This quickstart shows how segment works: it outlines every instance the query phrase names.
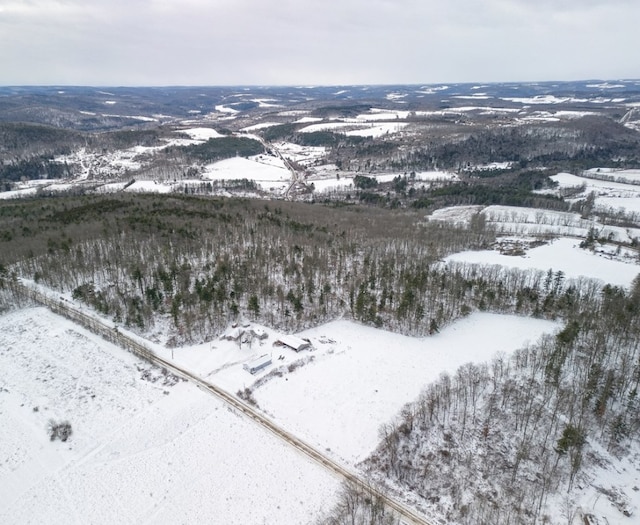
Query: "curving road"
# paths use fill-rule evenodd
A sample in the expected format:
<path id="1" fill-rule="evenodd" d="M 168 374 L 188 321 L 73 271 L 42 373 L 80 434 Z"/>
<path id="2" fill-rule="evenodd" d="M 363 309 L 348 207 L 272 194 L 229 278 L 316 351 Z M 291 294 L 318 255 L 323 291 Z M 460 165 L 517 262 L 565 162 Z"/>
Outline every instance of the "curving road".
<path id="1" fill-rule="evenodd" d="M 165 359 L 146 346 L 127 335 L 122 333 L 102 320 L 86 314 L 64 299 L 57 300 L 18 281 L 12 283 L 15 292 L 47 307 L 55 313 L 59 314 L 79 324 L 90 331 L 154 364 L 160 366 L 193 383 L 200 388 L 212 394 L 245 415 L 321 465 L 366 492 L 378 497 L 401 517 L 401 523 L 408 525 L 433 525 L 415 511 L 385 494 L 360 477 L 315 448 L 287 431 L 253 407 L 226 391 L 173 362 Z"/>

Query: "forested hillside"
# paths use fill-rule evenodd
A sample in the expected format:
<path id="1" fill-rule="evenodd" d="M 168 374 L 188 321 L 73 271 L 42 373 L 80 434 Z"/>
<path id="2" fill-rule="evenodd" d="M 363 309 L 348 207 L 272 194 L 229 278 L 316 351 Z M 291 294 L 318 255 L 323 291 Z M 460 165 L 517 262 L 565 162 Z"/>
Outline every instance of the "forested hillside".
<path id="1" fill-rule="evenodd" d="M 294 203 L 178 197 L 116 195 L 53 199 L 1 204 L 4 227 L 1 233 L 5 277 L 10 272 L 67 293 L 107 316 L 144 333 L 159 332 L 176 344 L 207 340 L 218 335 L 231 322 L 247 317 L 291 332 L 345 315 L 365 323 L 411 334 L 432 334 L 451 321 L 476 309 L 515 312 L 552 317 L 572 311 L 581 297 L 594 295 L 598 286 L 588 281 L 566 283 L 563 275 L 490 268 L 481 272 L 476 267 L 463 265 L 445 266 L 438 262 L 443 256 L 463 248 L 487 246 L 494 237 L 480 225 L 464 229 L 442 224 L 424 224 L 416 212 Z"/>
<path id="2" fill-rule="evenodd" d="M 562 496 L 574 487 L 595 484 L 619 511 L 621 516 L 630 514 L 624 487 L 614 492 L 605 480 L 592 479 L 592 468 L 608 465 L 612 457 L 622 457 L 635 448 L 640 427 L 638 388 L 640 381 L 640 281 L 631 293 L 607 286 L 599 298 L 581 303 L 578 315 L 569 316 L 565 328 L 555 336 L 486 364 L 468 365 L 430 385 L 417 401 L 407 406 L 395 424 L 383 428 L 380 448 L 367 463 L 382 483 L 387 479 L 420 495 L 426 505 L 436 509 L 452 521 L 465 524 L 488 523 L 496 524 L 545 522 L 545 504 L 555 501 L 558 507 Z"/>

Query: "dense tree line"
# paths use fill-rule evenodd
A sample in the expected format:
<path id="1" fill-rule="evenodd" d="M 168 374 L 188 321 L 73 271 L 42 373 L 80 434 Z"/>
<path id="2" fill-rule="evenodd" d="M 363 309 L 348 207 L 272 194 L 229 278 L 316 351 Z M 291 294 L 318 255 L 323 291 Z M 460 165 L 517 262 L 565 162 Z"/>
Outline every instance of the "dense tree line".
<path id="1" fill-rule="evenodd" d="M 460 314 L 465 296 L 450 307 L 441 307 L 443 286 L 466 279 L 460 272 L 440 271 L 434 263 L 447 251 L 470 245 L 484 245 L 493 237 L 482 232 L 459 232 L 443 226 L 416 226 L 416 215 L 387 215 L 379 210 L 342 209 L 313 205 L 288 205 L 289 211 L 249 201 L 124 196 L 120 198 L 88 198 L 85 204 L 64 205 L 42 214 L 40 225 L 18 225 L 4 231 L 6 244 L 20 244 L 27 257 L 14 263 L 20 274 L 62 291 L 73 291 L 74 297 L 122 323 L 144 330 L 151 329 L 158 320 L 169 318 L 177 341 L 203 340 L 215 336 L 232 320 L 244 315 L 291 331 L 346 314 L 358 320 L 380 326 L 394 327 L 412 333 L 427 333 L 431 315 L 439 326 Z M 17 214 L 22 205 L 14 205 L 13 212 Z M 479 283 L 473 291 L 483 289 Z"/>
<path id="2" fill-rule="evenodd" d="M 175 153 L 185 157 L 186 163 L 193 160 L 203 163 L 209 163 L 228 158 L 238 156 L 245 157 L 259 154 L 264 152 L 264 148 L 259 141 L 247 137 L 225 136 L 226 137 L 212 138 L 203 143 L 187 146 L 177 146 L 169 148 L 161 154 L 170 156 Z"/>
<path id="3" fill-rule="evenodd" d="M 461 264 L 445 266 L 438 262 L 445 254 L 465 248 L 486 246 L 494 237 L 479 224 L 466 230 L 440 224 L 418 224 L 419 217 L 410 212 L 286 203 L 275 206 L 256 201 L 125 195 L 76 199 L 53 199 L 25 204 L 6 204 L 0 207 L 6 226 L 0 233 L 0 240 L 14 257 L 2 263 L 24 276 L 65 292 L 112 318 L 146 333 L 168 323 L 175 343 L 206 340 L 217 335 L 231 322 L 243 316 L 286 330 L 298 330 L 343 315 L 367 324 L 419 335 L 433 333 L 453 320 L 476 309 L 514 312 L 551 317 L 570 313 L 583 296 L 595 293 L 589 282 L 565 282 L 564 275 L 478 267 Z"/>

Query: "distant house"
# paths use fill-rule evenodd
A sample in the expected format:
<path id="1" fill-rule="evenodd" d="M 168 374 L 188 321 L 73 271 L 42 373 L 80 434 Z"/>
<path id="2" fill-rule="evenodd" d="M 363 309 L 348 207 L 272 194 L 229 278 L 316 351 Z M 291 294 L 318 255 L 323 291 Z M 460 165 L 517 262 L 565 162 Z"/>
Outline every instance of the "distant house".
<path id="1" fill-rule="evenodd" d="M 268 366 L 272 363 L 272 359 L 270 355 L 265 354 L 250 362 L 243 365 L 244 370 L 248 371 L 249 373 L 254 374 L 258 372 Z"/>
<path id="2" fill-rule="evenodd" d="M 245 331 L 244 329 L 237 326 L 232 327 L 220 336 L 220 339 L 231 341 L 237 341 L 241 338 Z"/>
<path id="3" fill-rule="evenodd" d="M 264 329 L 256 327 L 252 327 L 249 331 L 252 335 L 254 337 L 260 340 L 263 340 L 268 338 L 268 334 L 267 333 Z"/>
<path id="4" fill-rule="evenodd" d="M 297 352 L 311 348 L 310 342 L 304 339 L 295 336 L 289 335 L 284 335 L 279 338 L 274 344 L 278 346 L 285 346 Z"/>

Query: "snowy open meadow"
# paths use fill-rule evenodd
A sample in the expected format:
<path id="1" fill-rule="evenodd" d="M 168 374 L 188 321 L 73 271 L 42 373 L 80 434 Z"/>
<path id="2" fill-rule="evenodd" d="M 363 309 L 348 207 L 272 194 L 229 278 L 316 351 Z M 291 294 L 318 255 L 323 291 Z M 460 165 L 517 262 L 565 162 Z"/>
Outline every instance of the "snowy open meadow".
<path id="1" fill-rule="evenodd" d="M 0 438 L 0 486 L 2 490 L 1 523 L 210 523 L 243 524 L 282 523 L 294 525 L 313 522 L 315 517 L 332 502 L 339 485 L 339 480 L 268 432 L 194 386 L 171 376 L 42 308 L 29 308 L 0 316 L 0 409 L 4 430 Z M 46 426 L 50 419 L 71 422 L 73 433 L 67 441 L 50 441 Z"/>

